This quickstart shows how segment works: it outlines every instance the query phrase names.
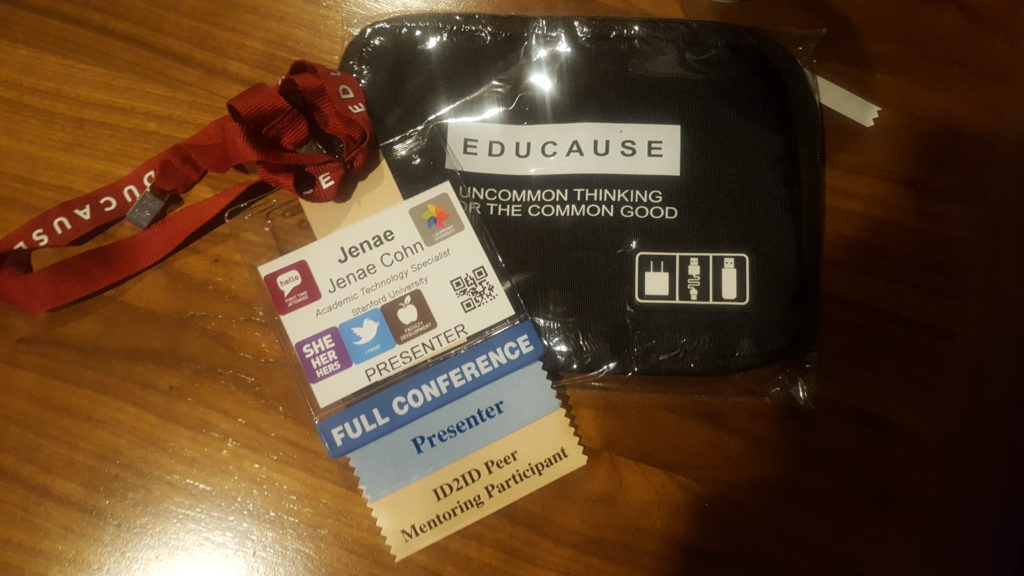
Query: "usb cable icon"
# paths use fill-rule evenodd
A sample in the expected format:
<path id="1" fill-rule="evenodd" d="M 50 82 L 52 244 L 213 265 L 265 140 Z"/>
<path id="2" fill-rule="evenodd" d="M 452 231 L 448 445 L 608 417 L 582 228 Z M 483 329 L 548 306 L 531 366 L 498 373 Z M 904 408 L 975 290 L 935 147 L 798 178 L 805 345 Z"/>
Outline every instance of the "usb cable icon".
<path id="1" fill-rule="evenodd" d="M 699 263 L 699 259 L 695 257 L 690 257 L 687 269 L 687 274 L 688 278 L 687 283 L 689 296 L 691 301 L 696 301 L 698 298 L 698 288 L 700 285 L 701 268 Z"/>

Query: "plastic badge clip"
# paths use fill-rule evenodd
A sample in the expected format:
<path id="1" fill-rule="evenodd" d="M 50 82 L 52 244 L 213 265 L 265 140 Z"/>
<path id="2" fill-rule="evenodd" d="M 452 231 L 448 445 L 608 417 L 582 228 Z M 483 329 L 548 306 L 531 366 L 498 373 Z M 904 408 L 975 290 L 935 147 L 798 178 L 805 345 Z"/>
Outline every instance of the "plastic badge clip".
<path id="1" fill-rule="evenodd" d="M 124 219 L 141 229 L 145 229 L 162 216 L 169 200 L 169 195 L 153 190 L 152 187 L 146 189 L 129 210 Z"/>

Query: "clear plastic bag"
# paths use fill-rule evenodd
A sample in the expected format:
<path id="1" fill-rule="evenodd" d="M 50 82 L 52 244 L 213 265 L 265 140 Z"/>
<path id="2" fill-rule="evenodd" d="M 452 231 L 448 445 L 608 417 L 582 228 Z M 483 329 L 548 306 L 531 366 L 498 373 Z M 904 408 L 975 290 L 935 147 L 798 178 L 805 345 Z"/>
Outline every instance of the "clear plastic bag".
<path id="1" fill-rule="evenodd" d="M 819 111 L 804 69 L 816 35 L 788 35 L 800 56 L 762 32 L 727 24 L 699 21 L 573 17 L 528 17 L 462 14 L 401 15 L 365 27 L 353 40 L 341 62 L 363 85 L 385 159 L 404 197 L 413 197 L 441 177 L 452 180 L 466 211 L 482 218 L 520 296 L 546 342 L 545 368 L 560 375 L 562 385 L 653 387 L 703 394 L 755 393 L 808 405 L 813 382 L 823 183 Z"/>

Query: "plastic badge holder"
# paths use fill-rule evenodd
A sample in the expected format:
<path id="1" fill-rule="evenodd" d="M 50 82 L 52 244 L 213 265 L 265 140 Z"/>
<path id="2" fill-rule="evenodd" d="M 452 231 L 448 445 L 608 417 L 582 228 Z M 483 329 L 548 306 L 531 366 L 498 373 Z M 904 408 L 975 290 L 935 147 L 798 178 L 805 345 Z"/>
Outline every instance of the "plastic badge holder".
<path id="1" fill-rule="evenodd" d="M 680 391 L 780 394 L 806 404 L 813 378 L 823 187 L 820 123 L 816 101 L 798 57 L 760 31 L 715 22 L 591 17 L 528 17 L 473 14 L 416 14 L 397 16 L 364 27 L 351 42 L 340 65 L 360 79 L 385 157 L 404 196 L 411 197 L 444 174 L 456 181 L 465 207 L 485 220 L 516 287 L 547 343 L 546 368 L 562 374 L 563 383 L 634 386 L 668 376 L 659 382 Z"/>
<path id="2" fill-rule="evenodd" d="M 404 349 L 399 336 L 388 336 L 391 350 L 415 361 L 401 367 L 391 366 L 388 375 L 348 393 L 317 394 L 318 378 L 333 376 L 315 372 L 329 363 L 316 360 L 314 365 L 300 358 L 304 342 L 294 334 L 289 334 L 279 316 L 274 323 L 277 334 L 292 367 L 298 387 L 302 390 L 329 453 L 336 457 L 356 448 L 351 442 L 340 448 L 326 425 L 332 417 L 355 405 L 371 401 L 378 392 L 426 372 L 480 343 L 514 330 L 530 334 L 534 329 L 517 295 L 512 291 L 503 266 L 480 223 L 466 217 L 467 232 L 478 237 L 488 264 L 470 269 L 450 280 L 451 293 L 468 316 L 475 302 L 482 304 L 493 300 L 497 290 L 508 300 L 508 315 L 497 322 L 471 331 L 447 330 L 446 337 L 436 342 L 442 351 L 422 359 L 420 350 L 407 354 L 409 346 L 443 330 L 441 315 L 436 309 L 425 334 L 411 333 Z M 293 286 L 308 282 L 310 271 L 306 268 L 281 276 L 271 277 L 266 274 L 266 265 L 288 254 L 292 254 L 317 242 L 300 201 L 284 192 L 278 191 L 238 207 L 227 215 L 227 219 L 238 249 L 257 285 L 261 304 L 269 311 L 282 311 L 281 304 L 274 295 L 276 290 L 286 297 L 295 294 Z M 332 300 L 325 292 L 331 288 L 317 289 L 314 302 L 303 306 L 314 310 L 319 305 L 325 313 L 340 307 L 373 311 L 392 309 L 393 319 L 359 317 L 362 321 L 350 328 L 356 344 L 386 330 L 384 322 L 409 325 L 409 319 L 416 320 L 414 311 L 418 304 L 421 324 L 429 310 L 419 289 L 410 291 L 408 281 L 391 284 L 397 288 L 379 287 L 379 295 L 364 297 L 362 301 Z M 342 370 L 354 370 L 374 362 L 361 363 L 352 352 L 328 352 L 329 360 L 337 360 L 339 354 L 347 355 L 339 365 Z M 342 237 L 343 231 L 326 237 L 332 251 L 339 242 L 347 250 L 358 250 L 361 239 Z M 362 428 L 361 446 L 373 440 L 365 435 L 374 425 L 372 417 L 356 424 Z M 396 247 L 388 262 L 404 258 L 402 249 Z M 312 344 L 316 352 L 324 352 L 320 341 Z M 459 213 L 452 213 L 446 217 L 458 219 Z M 396 296 L 385 304 L 389 292 Z M 332 324 L 325 319 L 323 327 Z M 371 216 L 358 223 L 371 221 Z M 336 342 L 328 340 L 328 348 Z M 538 351 L 543 349 L 538 339 Z"/>

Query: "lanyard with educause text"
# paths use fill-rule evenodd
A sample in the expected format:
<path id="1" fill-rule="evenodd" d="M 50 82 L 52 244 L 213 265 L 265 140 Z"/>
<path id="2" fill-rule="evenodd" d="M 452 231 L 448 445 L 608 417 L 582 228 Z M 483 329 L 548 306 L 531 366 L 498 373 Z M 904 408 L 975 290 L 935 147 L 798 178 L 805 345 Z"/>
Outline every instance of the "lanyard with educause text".
<path id="1" fill-rule="evenodd" d="M 375 145 L 364 96 L 354 76 L 307 61 L 296 61 L 276 88 L 257 83 L 228 102 L 229 114 L 212 122 L 196 134 L 143 163 L 124 178 L 46 210 L 0 240 L 0 301 L 36 314 L 80 300 L 139 273 L 162 259 L 214 222 L 224 211 L 239 201 L 275 187 L 285 189 L 315 203 L 335 199 L 343 178 L 364 168 L 371 159 Z M 259 180 L 237 184 L 207 199 L 183 207 L 156 221 L 167 201 L 186 193 L 209 172 L 226 172 L 234 166 L 255 161 Z M 41 249 L 81 244 L 123 219 L 140 226 L 141 231 L 120 240 L 75 255 L 38 270 L 32 269 L 32 253 Z M 338 156 L 326 152 L 324 144 L 340 149 Z"/>

